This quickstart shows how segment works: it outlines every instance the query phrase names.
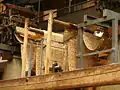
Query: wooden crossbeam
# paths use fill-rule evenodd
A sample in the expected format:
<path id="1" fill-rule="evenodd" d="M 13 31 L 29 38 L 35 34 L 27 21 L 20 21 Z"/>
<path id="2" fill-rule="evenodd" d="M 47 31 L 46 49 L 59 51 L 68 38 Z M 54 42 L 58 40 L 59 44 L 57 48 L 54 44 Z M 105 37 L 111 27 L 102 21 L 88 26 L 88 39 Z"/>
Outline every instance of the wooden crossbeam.
<path id="1" fill-rule="evenodd" d="M 0 90 L 9 90 L 7 89 L 15 90 L 19 89 L 20 90 L 38 90 L 36 89 L 45 90 L 50 90 L 54 89 L 54 90 L 74 88 L 81 87 L 89 87 L 96 86 L 113 85 L 120 84 L 120 65 L 108 65 L 106 66 L 96 67 L 80 70 L 73 71 L 67 72 L 56 73 L 52 74 L 44 75 L 33 77 L 29 77 L 18 79 L 10 80 L 0 81 Z"/>

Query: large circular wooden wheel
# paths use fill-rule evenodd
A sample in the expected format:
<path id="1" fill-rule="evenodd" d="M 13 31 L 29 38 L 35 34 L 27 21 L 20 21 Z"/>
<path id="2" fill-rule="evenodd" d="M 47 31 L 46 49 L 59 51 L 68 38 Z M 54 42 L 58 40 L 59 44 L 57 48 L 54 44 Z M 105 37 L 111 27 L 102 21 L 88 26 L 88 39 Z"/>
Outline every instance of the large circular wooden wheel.
<path id="1" fill-rule="evenodd" d="M 85 45 L 88 49 L 93 51 L 99 49 L 102 45 L 104 41 L 104 39 L 96 36 L 92 34 L 87 32 L 83 32 L 83 40 Z"/>

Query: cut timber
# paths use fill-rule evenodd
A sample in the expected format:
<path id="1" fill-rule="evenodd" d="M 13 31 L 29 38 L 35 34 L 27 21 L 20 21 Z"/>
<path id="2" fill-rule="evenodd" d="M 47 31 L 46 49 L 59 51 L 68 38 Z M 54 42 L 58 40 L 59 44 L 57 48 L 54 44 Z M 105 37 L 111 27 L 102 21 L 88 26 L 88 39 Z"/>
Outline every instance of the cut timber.
<path id="1" fill-rule="evenodd" d="M 104 39 L 103 41 L 103 38 L 101 38 L 97 37 L 90 33 L 86 32 L 84 32 L 83 35 L 83 40 L 85 44 L 85 45 L 89 50 L 93 50 L 93 51 L 99 48 L 100 48 L 100 47 L 103 43 Z"/>
<path id="2" fill-rule="evenodd" d="M 73 38 L 69 40 L 68 43 L 68 59 L 69 67 L 69 71 L 71 71 L 76 70 L 77 66 L 77 62 L 76 53 L 76 40 L 77 39 Z"/>
<path id="3" fill-rule="evenodd" d="M 120 84 L 120 65 L 108 65 L 106 66 L 96 67 L 80 70 L 73 71 L 60 73 L 51 74 L 47 75 L 43 75 L 35 77 L 31 77 L 18 79 L 10 80 L 0 81 L 0 90 L 10 90 L 8 89 L 14 90 L 18 90 L 16 89 L 23 90 L 39 90 L 37 89 L 44 90 L 50 90 L 54 89 L 55 90 L 64 89 L 82 87 L 89 87 L 96 86 L 113 85 Z M 27 79 L 27 83 L 26 81 Z"/>
<path id="4" fill-rule="evenodd" d="M 51 59 L 51 44 L 52 36 L 52 32 L 53 18 L 53 13 L 52 10 L 49 14 L 48 24 L 48 28 L 47 41 L 47 45 L 46 43 L 47 47 L 46 45 L 46 51 L 45 64 L 45 74 L 48 74 L 49 72 L 49 62 Z"/>
<path id="5" fill-rule="evenodd" d="M 40 68 L 41 65 L 40 60 L 40 54 L 42 51 L 40 49 L 40 45 L 36 45 L 36 76 L 40 75 L 41 66 Z"/>
<path id="6" fill-rule="evenodd" d="M 59 27 L 66 28 L 70 30 L 73 29 L 73 30 L 77 30 L 77 25 L 72 23 L 62 21 L 54 19 L 54 23 Z"/>
<path id="7" fill-rule="evenodd" d="M 73 30 L 69 30 L 65 29 L 64 34 L 64 41 L 67 41 L 68 49 L 68 55 L 67 60 L 68 58 L 67 62 L 68 60 L 69 71 L 76 70 L 77 66 L 77 60 L 76 53 L 77 49 L 76 51 L 77 45 L 76 39 L 77 33 L 77 32 Z"/>
<path id="8" fill-rule="evenodd" d="M 75 30 L 65 29 L 64 31 L 64 35 L 63 40 L 64 42 L 68 41 L 77 35 L 77 31 Z"/>
<path id="9" fill-rule="evenodd" d="M 30 31 L 28 31 L 28 38 L 31 39 L 36 40 L 40 40 L 44 35 L 44 31 L 43 33 L 41 29 L 41 32 L 37 33 Z M 20 27 L 16 27 L 16 32 L 18 33 L 23 37 L 24 37 L 25 29 Z"/>
<path id="10" fill-rule="evenodd" d="M 65 49 L 64 47 L 64 61 L 65 71 L 69 71 L 69 66 L 68 63 L 69 65 L 68 61 L 69 63 L 68 56 L 68 46 L 66 42 L 64 45 Z"/>
<path id="11" fill-rule="evenodd" d="M 98 57 L 107 57 L 109 55 L 106 53 L 102 53 L 98 54 Z"/>
<path id="12" fill-rule="evenodd" d="M 27 17 L 25 20 L 25 28 L 24 39 L 23 48 L 23 52 L 22 65 L 22 70 L 21 77 L 25 77 L 25 74 L 27 70 L 28 72 L 27 68 L 28 54 L 28 48 L 27 50 L 28 46 L 28 28 L 27 30 L 28 26 L 29 20 Z"/>

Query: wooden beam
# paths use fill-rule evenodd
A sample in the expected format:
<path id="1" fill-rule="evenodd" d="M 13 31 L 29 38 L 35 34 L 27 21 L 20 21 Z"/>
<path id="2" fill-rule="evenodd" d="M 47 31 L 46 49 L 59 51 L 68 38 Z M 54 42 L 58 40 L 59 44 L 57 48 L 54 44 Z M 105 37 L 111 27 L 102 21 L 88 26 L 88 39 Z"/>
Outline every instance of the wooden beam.
<path id="1" fill-rule="evenodd" d="M 40 75 L 40 67 L 41 69 L 40 65 L 41 67 L 40 58 L 40 54 L 42 51 L 40 49 L 40 45 L 37 45 L 36 48 L 36 52 L 37 50 L 36 55 L 36 76 Z"/>
<path id="2" fill-rule="evenodd" d="M 51 44 L 52 36 L 52 32 L 53 18 L 53 13 L 52 10 L 49 14 L 48 24 L 48 28 L 47 41 L 47 42 L 46 46 L 47 44 L 46 49 L 45 64 L 45 74 L 48 74 L 49 72 L 49 62 L 51 59 Z"/>
<path id="3" fill-rule="evenodd" d="M 66 28 L 70 30 L 73 30 L 71 29 L 76 30 L 77 30 L 77 25 L 72 23 L 62 21 L 54 19 L 54 23 L 59 27 Z"/>
<path id="4" fill-rule="evenodd" d="M 76 38 L 75 37 L 73 38 L 68 41 L 68 59 L 69 71 L 72 71 L 77 69 L 77 63 L 76 50 Z"/>
<path id="5" fill-rule="evenodd" d="M 73 71 L 67 72 L 56 73 L 47 75 L 43 75 L 35 77 L 30 77 L 18 79 L 10 80 L 0 81 L 0 90 L 9 90 L 7 89 L 15 90 L 19 89 L 20 90 L 39 90 L 37 89 L 44 90 L 53 90 L 65 89 L 65 90 L 69 88 L 73 88 L 88 87 L 96 86 L 113 85 L 120 84 L 120 65 L 108 65 L 106 66 L 96 67 L 85 69 Z"/>
<path id="6" fill-rule="evenodd" d="M 27 68 L 28 54 L 28 27 L 29 19 L 27 17 L 25 20 L 25 24 L 24 29 L 25 27 L 24 39 L 23 48 L 23 52 L 22 65 L 22 70 L 21 77 L 25 77 L 26 71 L 28 71 Z"/>
<path id="7" fill-rule="evenodd" d="M 43 30 L 40 31 L 36 33 L 37 32 L 28 31 L 28 38 L 31 39 L 36 40 L 40 40 L 43 36 L 44 38 L 44 32 L 41 31 Z M 16 32 L 19 33 L 23 38 L 24 36 L 25 31 L 24 28 L 18 27 L 17 27 L 16 28 Z"/>

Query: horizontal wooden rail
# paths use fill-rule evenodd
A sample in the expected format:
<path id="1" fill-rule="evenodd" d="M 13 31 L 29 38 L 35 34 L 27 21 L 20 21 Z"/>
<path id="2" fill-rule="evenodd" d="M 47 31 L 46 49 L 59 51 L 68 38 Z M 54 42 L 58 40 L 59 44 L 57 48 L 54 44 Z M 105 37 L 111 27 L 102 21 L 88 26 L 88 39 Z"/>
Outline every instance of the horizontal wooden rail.
<path id="1" fill-rule="evenodd" d="M 32 90 L 41 89 L 41 90 L 45 89 L 49 90 L 56 89 L 58 90 L 59 89 L 74 88 L 79 87 L 98 86 L 105 85 L 111 85 L 120 84 L 120 65 L 106 65 L 108 66 L 104 66 L 91 68 L 81 70 L 77 70 L 68 72 L 58 73 L 43 75 L 34 77 L 30 77 L 18 79 L 10 80 L 0 81 L 0 90 L 9 90 L 7 89 L 15 90 L 19 89 L 20 90 Z"/>

